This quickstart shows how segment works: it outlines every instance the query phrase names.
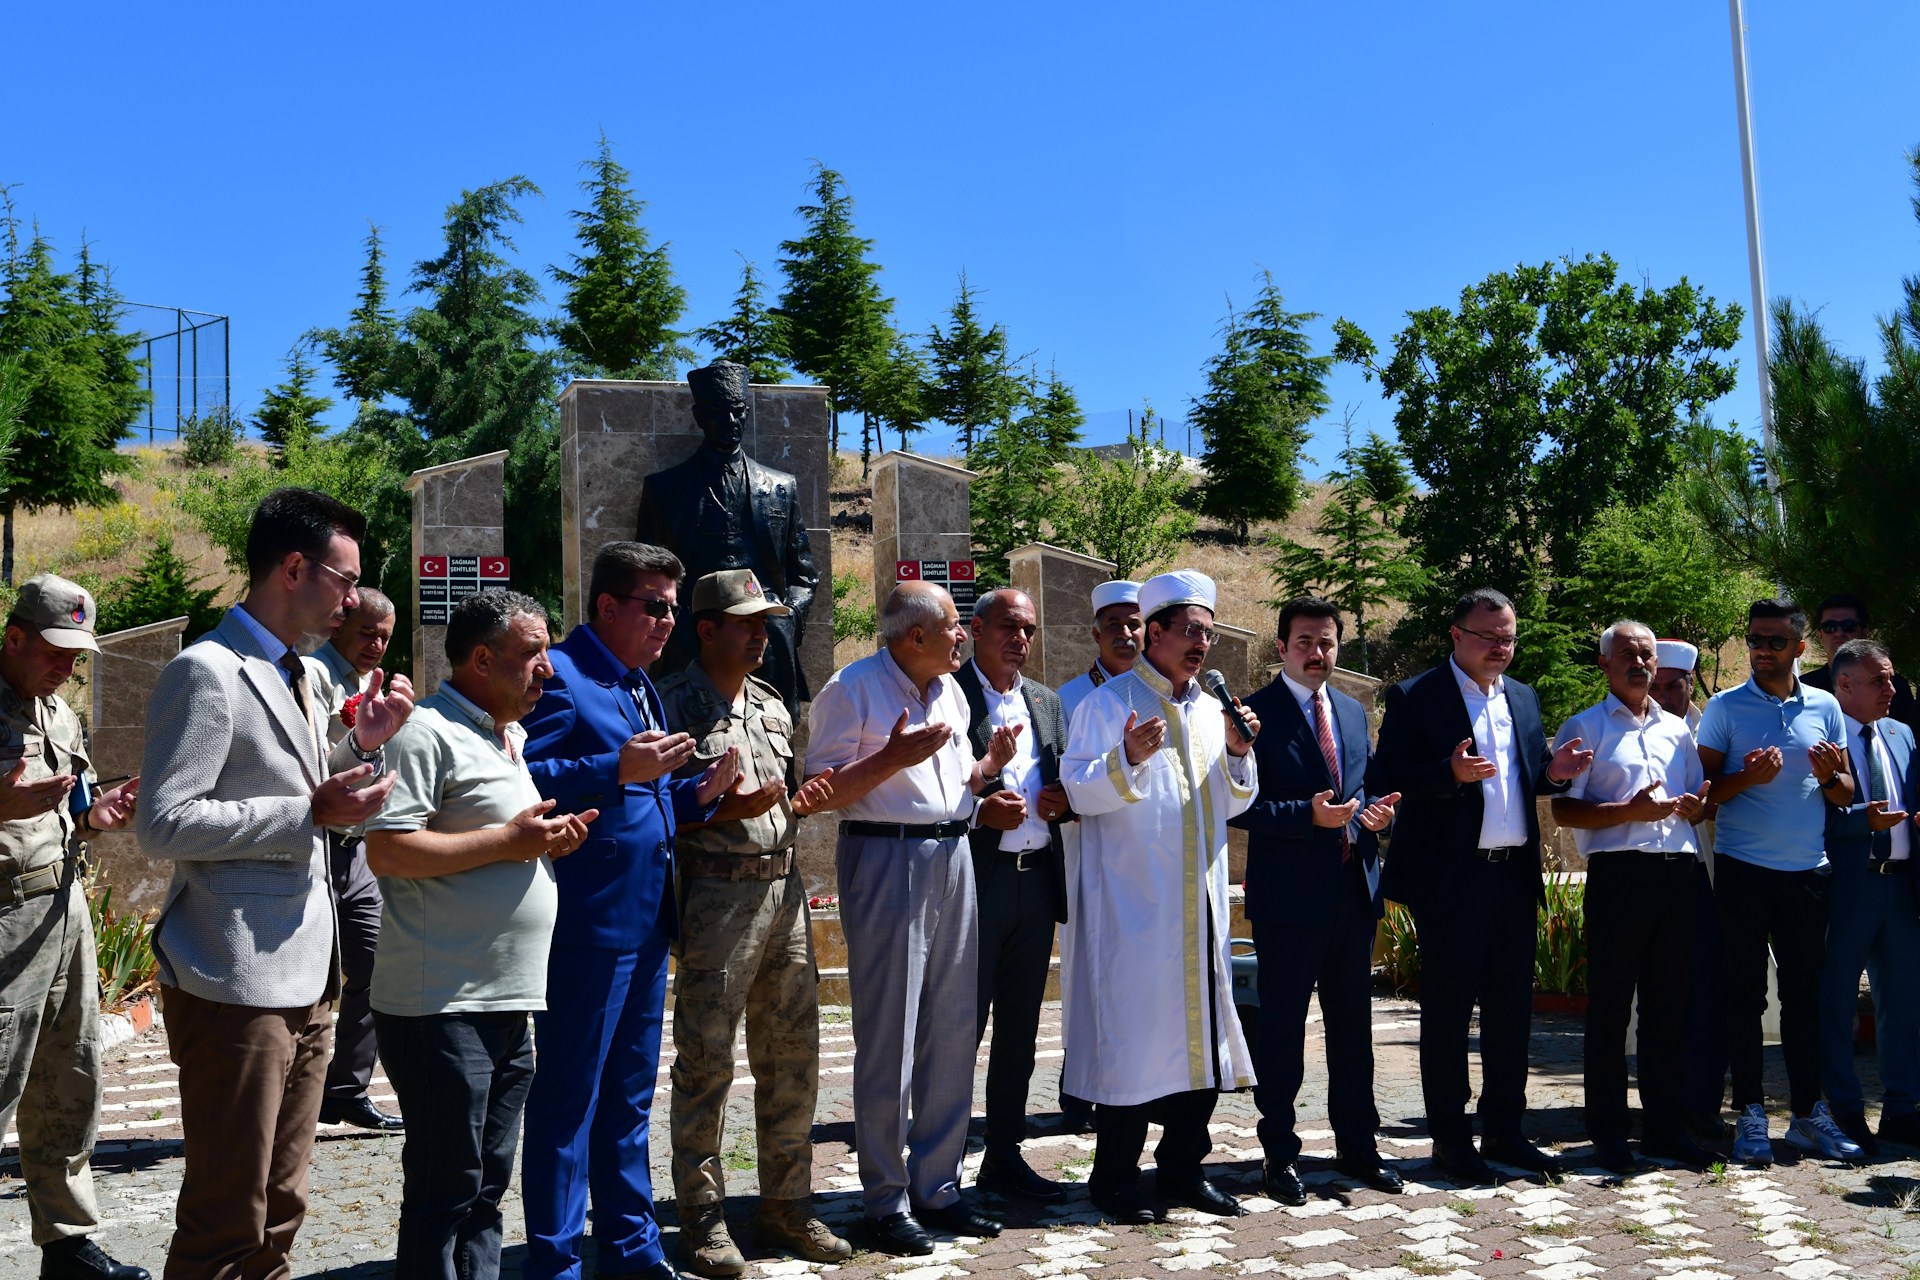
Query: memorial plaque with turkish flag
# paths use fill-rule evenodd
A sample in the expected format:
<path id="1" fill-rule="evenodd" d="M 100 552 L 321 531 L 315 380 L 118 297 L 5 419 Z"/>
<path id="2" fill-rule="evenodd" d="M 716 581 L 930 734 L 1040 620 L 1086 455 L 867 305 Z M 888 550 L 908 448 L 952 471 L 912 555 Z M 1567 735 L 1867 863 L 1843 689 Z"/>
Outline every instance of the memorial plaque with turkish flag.
<path id="1" fill-rule="evenodd" d="M 976 595 L 976 566 L 973 560 L 904 560 L 896 562 L 896 582 L 921 581 L 936 583 L 947 589 L 963 622 L 970 622 Z"/>
<path id="2" fill-rule="evenodd" d="M 510 559 L 504 556 L 430 555 L 420 557 L 420 625 L 446 625 L 453 607 L 461 600 L 482 590 L 507 587 L 510 582 Z"/>

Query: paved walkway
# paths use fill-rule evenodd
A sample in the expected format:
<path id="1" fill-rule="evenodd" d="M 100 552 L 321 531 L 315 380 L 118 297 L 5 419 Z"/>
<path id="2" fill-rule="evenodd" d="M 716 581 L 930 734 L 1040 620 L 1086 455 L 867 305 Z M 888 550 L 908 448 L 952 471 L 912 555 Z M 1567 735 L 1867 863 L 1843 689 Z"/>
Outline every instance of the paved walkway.
<path id="1" fill-rule="evenodd" d="M 1314 1197 L 1304 1208 L 1284 1208 L 1260 1197 L 1259 1153 L 1251 1095 L 1228 1095 L 1216 1111 L 1210 1172 L 1252 1212 L 1235 1221 L 1182 1211 L 1147 1229 L 1103 1225 L 1081 1192 L 1048 1209 L 986 1199 L 1009 1223 L 998 1240 L 945 1239 L 931 1259 L 898 1259 L 862 1251 L 834 1280 L 933 1280 L 1008 1272 L 1008 1280 L 1088 1273 L 1091 1280 L 1173 1280 L 1169 1273 L 1204 1270 L 1224 1275 L 1276 1274 L 1288 1280 L 1530 1277 L 1565 1280 L 1606 1273 L 1684 1280 L 1719 1280 L 1747 1274 L 1816 1280 L 1843 1274 L 1920 1280 L 1920 1151 L 1890 1148 L 1881 1162 L 1857 1168 L 1793 1158 L 1793 1148 L 1775 1144 L 1781 1163 L 1765 1174 L 1730 1169 L 1714 1175 L 1655 1168 L 1630 1181 L 1582 1170 L 1551 1186 L 1516 1175 L 1500 1188 L 1454 1188 L 1431 1174 L 1417 1076 L 1418 1009 L 1406 1002 L 1380 998 L 1374 1005 L 1383 1151 L 1410 1180 L 1406 1195 L 1390 1197 L 1356 1187 L 1331 1172 L 1332 1136 L 1324 1125 L 1325 1067 L 1312 1059 L 1302 1101 L 1303 1171 Z M 108 1249 L 160 1274 L 181 1167 L 173 1070 L 157 1032 L 115 1050 L 96 1168 Z M 295 1248 L 295 1275 L 388 1276 L 400 1194 L 400 1140 L 323 1129 L 313 1164 L 313 1207 Z M 815 1136 L 815 1188 L 824 1217 L 849 1226 L 860 1218 L 856 1170 L 849 1153 L 851 1040 L 843 1010 L 824 1015 L 821 1102 Z M 1585 1149 L 1580 1124 L 1580 1022 L 1571 1018 L 1536 1018 L 1529 1122 L 1532 1135 L 1557 1144 L 1576 1166 Z M 1080 1182 L 1091 1166 L 1092 1138 L 1060 1131 L 1055 1106 L 1060 1043 L 1056 1007 L 1043 1024 L 1026 1154 L 1037 1169 Z M 726 1138 L 736 1236 L 751 1257 L 750 1280 L 798 1277 L 820 1269 L 787 1259 L 756 1256 L 747 1237 L 756 1185 L 750 1126 L 751 1084 L 742 1058 Z M 36 1274 L 39 1256 L 28 1241 L 25 1195 L 10 1145 L 0 1156 L 0 1280 Z M 507 1271 L 518 1276 L 525 1232 L 516 1188 L 507 1201 Z M 656 1185 L 667 1188 L 665 1071 L 653 1146 Z M 1777 1050 L 1769 1050 L 1769 1092 L 1784 1096 Z M 1871 1096 L 1877 1093 L 1870 1055 L 1859 1060 Z M 662 1200 L 670 1250 L 675 1206 Z M 383 1080 L 373 1092 L 392 1104 Z"/>

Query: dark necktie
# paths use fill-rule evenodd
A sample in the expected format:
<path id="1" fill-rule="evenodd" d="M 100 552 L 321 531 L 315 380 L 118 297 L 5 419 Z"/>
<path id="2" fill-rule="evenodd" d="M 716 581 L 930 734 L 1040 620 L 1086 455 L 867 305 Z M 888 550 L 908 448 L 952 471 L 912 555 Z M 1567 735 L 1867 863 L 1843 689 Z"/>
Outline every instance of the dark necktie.
<path id="1" fill-rule="evenodd" d="M 1885 801 L 1889 799 L 1886 781 L 1876 743 L 1875 725 L 1862 725 L 1861 736 L 1866 757 L 1869 801 Z M 1873 862 L 1884 862 L 1891 856 L 1891 829 L 1871 833 L 1870 856 Z"/>
<path id="2" fill-rule="evenodd" d="M 1336 798 L 1343 793 L 1342 778 L 1338 755 L 1327 716 L 1322 691 L 1316 690 L 1313 696 L 1313 712 L 1314 726 L 1320 749 L 1328 769 Z M 1350 841 L 1347 829 L 1343 827 L 1340 832 L 1343 863 L 1350 857 Z"/>
<path id="3" fill-rule="evenodd" d="M 316 729 L 313 711 L 311 686 L 304 666 L 295 652 L 290 648 L 279 658 L 278 665 L 289 674 L 291 690 L 303 717 L 306 721 L 316 752 L 318 751 L 319 736 Z"/>
<path id="4" fill-rule="evenodd" d="M 636 670 L 627 673 L 622 679 L 622 684 L 629 692 L 633 700 L 642 723 L 643 731 L 656 729 L 643 688 L 643 674 Z"/>

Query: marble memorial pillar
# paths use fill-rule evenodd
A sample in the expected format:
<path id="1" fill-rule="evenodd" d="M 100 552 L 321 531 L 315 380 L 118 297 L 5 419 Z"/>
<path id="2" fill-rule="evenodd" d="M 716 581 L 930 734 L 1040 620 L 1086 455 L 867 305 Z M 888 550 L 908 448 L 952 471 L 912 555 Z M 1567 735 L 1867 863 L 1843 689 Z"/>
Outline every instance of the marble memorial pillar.
<path id="1" fill-rule="evenodd" d="M 414 472 L 403 487 L 412 494 L 413 682 L 418 697 L 433 694 L 450 671 L 444 648 L 445 625 L 419 625 L 421 584 L 420 559 L 424 556 L 495 556 L 504 554 L 504 463 L 508 453 L 501 450 Z"/>
<path id="2" fill-rule="evenodd" d="M 901 560 L 938 561 L 969 560 L 973 559 L 969 491 L 975 472 L 910 453 L 890 451 L 875 462 L 872 473 L 874 557 L 873 580 L 876 608 L 883 607 L 896 581 L 896 565 Z"/>
<path id="3" fill-rule="evenodd" d="M 148 703 L 162 668 L 179 654 L 188 619 L 181 617 L 97 637 L 101 652 L 89 658 L 90 742 L 96 777 L 103 780 L 141 773 Z M 173 868 L 167 863 L 150 861 L 139 848 L 131 830 L 88 834 L 92 860 L 99 869 L 99 882 L 114 889 L 113 906 L 116 912 L 144 913 L 162 907 Z"/>
<path id="4" fill-rule="evenodd" d="M 1096 586 L 1113 578 L 1113 563 L 1037 542 L 1009 552 L 1010 583 L 1034 600 L 1039 626 L 1024 674 L 1054 690 L 1085 671 L 1098 659 L 1098 647 L 1093 637 L 1094 617 L 1091 594 Z"/>

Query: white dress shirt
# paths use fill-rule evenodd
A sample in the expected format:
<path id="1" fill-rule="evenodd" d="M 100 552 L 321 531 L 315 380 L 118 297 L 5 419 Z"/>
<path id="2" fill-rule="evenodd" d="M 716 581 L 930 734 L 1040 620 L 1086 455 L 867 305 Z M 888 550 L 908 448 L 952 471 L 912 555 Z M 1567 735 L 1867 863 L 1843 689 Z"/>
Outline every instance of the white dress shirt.
<path id="1" fill-rule="evenodd" d="M 1853 770 L 1855 785 L 1855 802 L 1865 804 L 1869 798 L 1870 780 L 1861 723 L 1848 716 L 1843 716 L 1847 733 L 1847 744 L 1851 760 L 1860 762 Z M 1880 726 L 1888 722 L 1884 720 L 1876 723 L 1873 748 L 1878 758 L 1885 786 L 1888 811 L 1905 811 L 1900 776 L 1881 736 Z M 1890 830 L 1891 842 L 1889 860 L 1903 860 L 1911 857 L 1911 840 L 1908 823 L 1903 822 Z"/>
<path id="2" fill-rule="evenodd" d="M 1532 802 L 1524 790 L 1516 752 L 1515 727 L 1504 689 L 1504 677 L 1496 677 L 1490 692 L 1486 692 L 1449 657 L 1449 663 L 1456 676 L 1472 726 L 1474 754 L 1493 762 L 1497 770 L 1492 777 L 1482 780 L 1484 807 L 1478 847 L 1488 849 L 1525 846 L 1530 836 L 1525 806 Z"/>
<path id="3" fill-rule="evenodd" d="M 1324 690 L 1316 691 L 1297 682 L 1283 670 L 1280 674 L 1287 688 L 1300 706 L 1310 731 L 1317 735 L 1314 714 L 1314 702 L 1317 696 L 1321 701 L 1333 742 L 1336 760 L 1343 759 L 1343 745 L 1337 718 L 1330 698 Z"/>
<path id="4" fill-rule="evenodd" d="M 1023 795 L 1027 806 L 1026 818 L 1019 828 L 1001 833 L 1000 850 L 1012 852 L 1029 851 L 1047 847 L 1051 839 L 1050 826 L 1039 817 L 1042 782 L 1036 731 L 1029 715 L 1025 695 L 1017 678 L 1013 691 L 1004 694 L 995 689 L 976 661 L 973 665 L 988 708 L 988 724 L 994 728 L 1021 725 L 1015 754 L 1000 774 L 1004 789 Z"/>
<path id="5" fill-rule="evenodd" d="M 965 696 L 953 676 L 939 676 L 926 700 L 885 648 L 843 668 L 816 694 L 811 707 L 806 772 L 810 776 L 830 767 L 840 770 L 884 748 L 903 710 L 909 730 L 932 723 L 944 723 L 952 730 L 948 742 L 931 758 L 893 774 L 858 801 L 838 812 L 844 820 L 922 824 L 968 819 L 975 803 L 969 786 L 973 764 L 965 733 L 971 717 Z"/>
<path id="6" fill-rule="evenodd" d="M 1568 719 L 1555 738 L 1555 748 L 1577 737 L 1595 754 L 1591 766 L 1574 780 L 1566 794 L 1570 798 L 1604 802 L 1627 801 L 1651 784 L 1660 783 L 1658 796 L 1669 799 L 1698 790 L 1705 776 L 1687 720 L 1666 712 L 1650 699 L 1646 717 L 1638 717 L 1610 691 L 1604 700 Z M 1583 858 L 1592 852 L 1628 850 L 1699 853 L 1700 844 L 1693 825 L 1677 815 L 1657 822 L 1629 822 L 1598 830 L 1575 829 L 1576 845 Z"/>

